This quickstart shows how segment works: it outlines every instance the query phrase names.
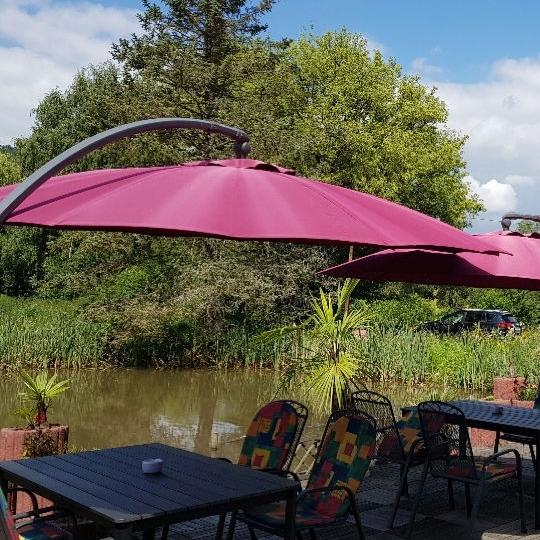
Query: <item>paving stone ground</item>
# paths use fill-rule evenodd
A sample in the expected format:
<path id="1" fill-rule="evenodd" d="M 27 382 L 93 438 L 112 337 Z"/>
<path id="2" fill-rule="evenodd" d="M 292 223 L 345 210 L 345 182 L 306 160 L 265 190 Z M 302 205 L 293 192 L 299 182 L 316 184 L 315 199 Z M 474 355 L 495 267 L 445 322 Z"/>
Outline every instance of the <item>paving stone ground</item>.
<path id="1" fill-rule="evenodd" d="M 517 539 L 540 540 L 540 531 L 533 530 L 534 504 L 534 470 L 526 448 L 517 447 L 524 459 L 525 506 L 529 532 L 523 535 L 520 531 L 516 480 L 506 480 L 487 487 L 475 529 L 475 540 L 513 540 Z M 399 471 L 396 466 L 385 464 L 376 464 L 372 469 L 357 498 L 365 535 L 370 540 L 397 540 L 404 537 L 412 501 L 402 498 L 394 529 L 388 530 L 387 523 L 397 483 Z M 458 540 L 465 537 L 467 523 L 464 490 L 457 482 L 454 487 L 456 506 L 455 511 L 450 511 L 448 506 L 447 485 L 444 480 L 428 479 L 413 532 L 412 540 Z M 173 526 L 168 537 L 172 540 L 213 540 L 218 519 L 208 518 Z M 354 523 L 350 522 L 322 530 L 316 536 L 322 540 L 336 540 L 357 539 L 358 535 Z M 240 525 L 235 532 L 235 540 L 249 540 L 249 533 L 245 527 Z M 419 469 L 410 473 L 410 494 L 414 494 L 419 478 Z M 491 449 L 476 449 L 477 454 L 489 454 Z M 269 534 L 257 533 L 258 538 L 271 540 Z"/>
<path id="2" fill-rule="evenodd" d="M 523 459 L 525 502 L 528 532 L 524 534 L 520 532 L 517 484 L 515 479 L 504 480 L 489 486 L 485 492 L 475 528 L 474 540 L 515 540 L 519 539 L 540 540 L 540 530 L 535 531 L 533 527 L 534 509 L 534 471 L 527 449 L 517 445 Z M 404 538 L 412 504 L 420 474 L 420 467 L 411 471 L 409 486 L 411 498 L 402 498 L 393 530 L 389 530 L 387 524 L 398 483 L 399 467 L 387 464 L 375 464 L 364 482 L 357 499 L 365 536 L 369 540 L 398 540 Z M 428 478 L 413 530 L 412 540 L 458 540 L 465 538 L 467 522 L 464 488 L 458 482 L 453 483 L 456 507 L 452 512 L 448 507 L 447 481 Z M 188 522 L 171 526 L 168 540 L 214 540 L 218 519 L 213 517 Z M 348 522 L 317 531 L 317 540 L 338 540 L 359 539 L 352 517 Z M 239 522 L 235 531 L 234 540 L 250 540 L 249 530 Z M 257 531 L 257 538 L 264 540 L 275 540 L 271 535 Z M 491 454 L 491 449 L 475 449 L 475 454 L 486 455 Z M 94 540 L 96 536 L 94 531 L 88 538 Z M 162 538 L 159 530 L 156 535 L 156 540 Z M 311 540 L 308 535 L 304 535 L 305 540 Z"/>

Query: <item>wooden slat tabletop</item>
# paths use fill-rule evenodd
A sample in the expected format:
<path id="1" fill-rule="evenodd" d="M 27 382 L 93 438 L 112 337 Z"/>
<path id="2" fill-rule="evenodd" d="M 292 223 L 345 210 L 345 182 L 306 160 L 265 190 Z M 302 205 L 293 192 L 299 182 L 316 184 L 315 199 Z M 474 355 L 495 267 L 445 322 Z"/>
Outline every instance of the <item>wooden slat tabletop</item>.
<path id="1" fill-rule="evenodd" d="M 3 481 L 12 481 L 71 509 L 93 516 L 102 523 L 125 526 L 147 520 L 157 523 L 164 523 L 219 512 L 269 500 L 282 500 L 299 486 L 296 482 L 277 476 L 234 465 L 194 453 L 160 444 L 149 444 L 14 461 L 0 462 L 0 476 Z M 142 474 L 141 461 L 148 458 L 160 458 L 164 460 L 162 473 L 155 475 Z"/>
<path id="2" fill-rule="evenodd" d="M 485 427 L 486 429 L 497 430 L 518 434 L 524 434 L 534 436 L 540 431 L 540 409 L 525 408 L 506 406 L 501 406 L 495 403 L 490 403 L 485 401 L 471 400 L 458 400 L 450 402 L 462 410 L 469 425 L 474 424 L 479 427 Z M 502 414 L 494 414 L 498 408 L 502 409 Z"/>

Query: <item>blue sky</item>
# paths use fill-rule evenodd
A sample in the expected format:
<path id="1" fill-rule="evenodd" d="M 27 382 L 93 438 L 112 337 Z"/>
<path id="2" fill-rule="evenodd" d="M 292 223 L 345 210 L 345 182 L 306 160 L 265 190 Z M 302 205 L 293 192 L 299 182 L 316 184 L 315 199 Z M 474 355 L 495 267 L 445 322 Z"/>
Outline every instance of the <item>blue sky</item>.
<path id="1" fill-rule="evenodd" d="M 449 127 L 469 137 L 465 151 L 470 176 L 467 180 L 484 201 L 488 210 L 475 224 L 474 230 L 496 229 L 495 221 L 504 211 L 517 210 L 540 213 L 540 44 L 537 27 L 540 16 L 540 2 L 533 0 L 510 2 L 506 0 L 280 0 L 267 18 L 272 38 L 295 37 L 312 28 L 315 33 L 345 27 L 368 38 L 371 46 L 396 59 L 406 72 L 420 74 L 425 83 L 436 87 L 449 108 Z M 0 0 L 0 144 L 11 142 L 14 137 L 28 133 L 32 121 L 31 110 L 50 88 L 66 88 L 78 68 L 107 59 L 111 41 L 137 30 L 136 11 L 141 5 L 137 0 L 104 0 L 91 2 L 74 0 Z"/>

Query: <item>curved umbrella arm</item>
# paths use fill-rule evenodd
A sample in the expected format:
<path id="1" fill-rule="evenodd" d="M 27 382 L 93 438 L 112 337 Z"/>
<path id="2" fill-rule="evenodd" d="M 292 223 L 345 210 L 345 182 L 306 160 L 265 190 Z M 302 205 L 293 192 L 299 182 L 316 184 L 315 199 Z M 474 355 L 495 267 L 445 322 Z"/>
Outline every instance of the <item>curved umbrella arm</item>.
<path id="1" fill-rule="evenodd" d="M 250 151 L 249 138 L 246 133 L 239 129 L 208 121 L 188 118 L 160 118 L 133 122 L 116 127 L 100 133 L 86 139 L 63 152 L 45 164 L 26 179 L 6 197 L 0 202 L 0 226 L 4 223 L 14 209 L 34 191 L 49 178 L 62 170 L 68 165 L 81 158 L 93 151 L 118 140 L 145 132 L 175 129 L 195 129 L 210 133 L 217 133 L 233 139 L 235 143 L 235 153 L 238 158 L 245 158 Z"/>
<path id="2" fill-rule="evenodd" d="M 503 216 L 501 220 L 501 224 L 503 231 L 509 231 L 511 224 L 512 220 L 521 219 L 533 221 L 540 223 L 540 215 L 536 215 L 515 213 L 508 213 Z"/>

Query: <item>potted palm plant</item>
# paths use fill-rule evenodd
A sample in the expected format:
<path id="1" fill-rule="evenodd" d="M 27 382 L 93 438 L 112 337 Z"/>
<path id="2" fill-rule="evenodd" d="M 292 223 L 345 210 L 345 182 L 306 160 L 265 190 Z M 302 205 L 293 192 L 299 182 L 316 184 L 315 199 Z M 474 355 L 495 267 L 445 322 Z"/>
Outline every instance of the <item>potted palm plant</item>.
<path id="1" fill-rule="evenodd" d="M 33 457 L 64 452 L 67 445 L 69 430 L 68 426 L 48 423 L 48 411 L 53 401 L 68 389 L 70 384 L 68 380 L 58 380 L 56 372 L 51 375 L 45 371 L 33 376 L 22 370 L 18 374 L 24 389 L 19 393 L 20 403 L 18 414 L 25 422 L 25 426 L 10 428 L 1 428 L 0 433 L 0 460 L 18 459 L 22 457 Z"/>
<path id="2" fill-rule="evenodd" d="M 301 324 L 282 327 L 270 330 L 257 336 L 256 342 L 263 345 L 281 341 L 288 335 L 296 335 L 297 340 L 290 340 L 299 353 L 288 359 L 284 375 L 284 384 L 298 380 L 319 405 L 322 410 L 336 410 L 346 406 L 348 396 L 359 387 L 356 380 L 361 370 L 361 365 L 359 341 L 363 336 L 363 332 L 369 319 L 366 310 L 349 309 L 349 300 L 359 280 L 347 279 L 338 289 L 335 297 L 320 290 L 319 298 L 311 303 L 312 312 Z"/>

